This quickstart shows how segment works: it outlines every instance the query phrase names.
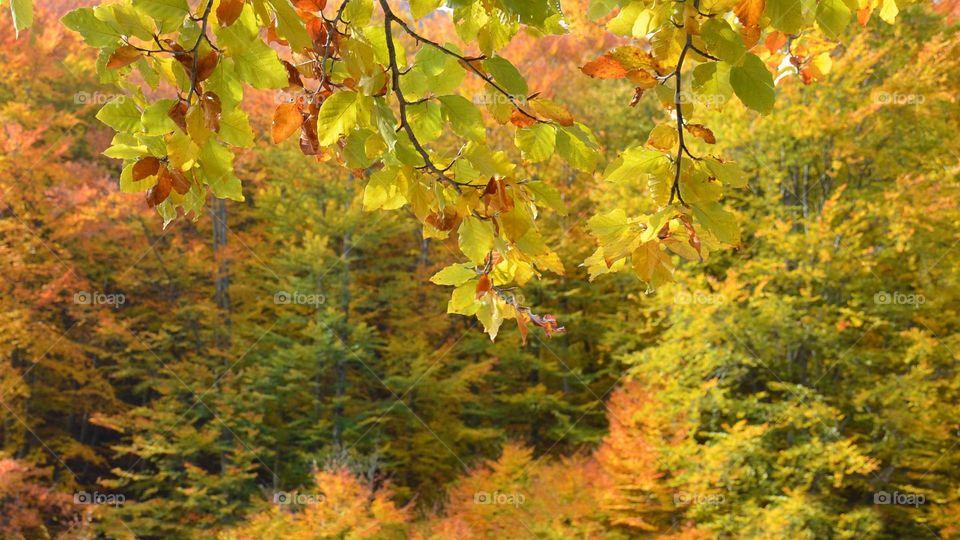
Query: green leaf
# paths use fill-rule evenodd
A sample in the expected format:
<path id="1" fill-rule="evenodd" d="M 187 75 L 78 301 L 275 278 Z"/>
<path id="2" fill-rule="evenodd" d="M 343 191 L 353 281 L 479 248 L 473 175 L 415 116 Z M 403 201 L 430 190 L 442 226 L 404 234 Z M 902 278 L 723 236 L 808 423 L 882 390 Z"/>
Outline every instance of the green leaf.
<path id="1" fill-rule="evenodd" d="M 485 60 L 484 65 L 496 82 L 505 90 L 517 99 L 526 99 L 528 91 L 527 83 L 515 66 L 503 57 L 495 56 Z"/>
<path id="2" fill-rule="evenodd" d="M 439 96 L 439 98 L 445 118 L 452 126 L 455 132 L 469 139 L 482 144 L 486 138 L 486 133 L 481 112 L 474 104 L 462 96 L 454 95 Z"/>
<path id="3" fill-rule="evenodd" d="M 617 0 L 590 0 L 587 12 L 588 17 L 591 21 L 595 21 L 604 17 L 612 11 L 618 4 Z"/>
<path id="4" fill-rule="evenodd" d="M 545 205 L 553 209 L 563 216 L 567 215 L 568 211 L 560 193 L 557 189 L 541 181 L 534 181 L 525 185 L 535 196 L 535 200 L 538 206 Z"/>
<path id="5" fill-rule="evenodd" d="M 632 147 L 623 152 L 617 160 L 610 164 L 604 174 L 607 181 L 614 182 L 622 182 L 629 181 L 634 182 L 646 180 L 648 175 L 656 170 L 658 166 L 670 160 L 661 152 L 647 149 L 643 147 Z"/>
<path id="6" fill-rule="evenodd" d="M 489 253 L 493 249 L 494 243 L 494 234 L 493 229 L 490 223 L 472 216 L 468 216 L 461 224 L 458 230 L 459 238 L 459 246 L 461 250 L 475 265 L 479 266 L 484 264 Z"/>
<path id="7" fill-rule="evenodd" d="M 459 286 L 470 280 L 477 278 L 477 273 L 472 265 L 459 263 L 450 265 L 439 271 L 430 278 L 430 281 L 438 285 L 448 285 Z"/>
<path id="8" fill-rule="evenodd" d="M 11 10 L 14 26 L 18 36 L 20 31 L 29 28 L 33 23 L 34 14 L 33 9 L 33 0 L 11 0 Z"/>
<path id="9" fill-rule="evenodd" d="M 116 131 L 132 133 L 139 130 L 141 119 L 141 112 L 136 106 L 131 99 L 122 96 L 118 96 L 109 102 L 97 113 L 96 118 Z"/>
<path id="10" fill-rule="evenodd" d="M 473 279 L 457 287 L 452 293 L 447 309 L 447 313 L 454 314 L 460 314 L 469 316 L 475 315 L 480 307 L 480 303 L 476 299 L 476 284 Z"/>
<path id="11" fill-rule="evenodd" d="M 438 8 L 442 5 L 443 0 L 410 0 L 410 9 L 414 18 L 418 19 Z"/>
<path id="12" fill-rule="evenodd" d="M 556 142 L 557 128 L 550 124 L 538 123 L 529 127 L 516 130 L 515 143 L 517 147 L 522 153 L 523 159 L 534 163 L 543 161 L 549 158 L 554 153 Z"/>
<path id="13" fill-rule="evenodd" d="M 133 6 L 155 19 L 165 31 L 170 31 L 181 26 L 185 17 L 189 14 L 189 8 L 187 0 L 133 0 Z"/>
<path id="14" fill-rule="evenodd" d="M 199 160 L 200 166 L 206 181 L 217 198 L 226 198 L 238 201 L 244 201 L 240 179 L 235 176 L 233 164 L 234 156 L 230 150 L 211 139 L 200 153 Z"/>
<path id="15" fill-rule="evenodd" d="M 596 150 L 596 146 L 587 132 L 583 132 L 578 125 L 571 127 L 560 127 L 557 133 L 556 149 L 558 154 L 566 160 L 575 169 L 585 172 L 592 172 L 596 167 L 599 156 Z"/>
<path id="16" fill-rule="evenodd" d="M 730 77 L 731 65 L 725 62 L 707 62 L 696 66 L 693 71 L 692 88 L 696 102 L 710 109 L 718 109 L 733 95 L 733 89 L 730 83 Z"/>
<path id="17" fill-rule="evenodd" d="M 85 42 L 92 47 L 101 48 L 113 45 L 120 39 L 120 35 L 111 26 L 95 17 L 93 8 L 80 8 L 66 14 L 61 20 L 62 24 L 68 28 L 79 33 Z"/>
<path id="18" fill-rule="evenodd" d="M 733 162 L 721 162 L 713 158 L 708 158 L 703 161 L 711 173 L 724 184 L 737 188 L 741 188 L 746 187 L 748 179 L 746 175 L 737 163 Z"/>
<path id="19" fill-rule="evenodd" d="M 307 32 L 304 24 L 288 0 L 269 0 L 277 16 L 277 22 L 279 34 L 288 41 L 295 52 L 299 52 L 305 49 L 312 49 L 313 43 Z"/>
<path id="20" fill-rule="evenodd" d="M 261 40 L 256 33 L 256 23 L 250 6 L 245 6 L 239 20 L 229 27 L 219 28 L 217 32 L 220 47 L 228 57 L 234 59 L 234 72 L 239 79 L 257 89 L 271 89 L 282 88 L 288 85 L 287 73 L 276 52 Z"/>
<path id="21" fill-rule="evenodd" d="M 345 134 L 356 125 L 358 106 L 358 93 L 353 91 L 341 91 L 333 94 L 324 101 L 318 113 L 318 134 L 320 145 L 325 146 L 335 143 L 341 135 Z"/>
<path id="22" fill-rule="evenodd" d="M 771 26 L 780 31 L 789 34 L 797 34 L 805 24 L 805 11 L 809 11 L 809 5 L 816 0 L 766 0 L 764 15 L 769 18 Z"/>
<path id="23" fill-rule="evenodd" d="M 418 141 L 425 144 L 435 141 L 443 134 L 443 124 L 441 110 L 441 106 L 433 101 L 427 101 L 425 102 L 413 104 L 408 107 L 408 112 L 410 124 Z"/>
<path id="24" fill-rule="evenodd" d="M 710 53 L 724 61 L 735 65 L 739 63 L 746 52 L 746 48 L 741 37 L 725 20 L 718 18 L 710 18 L 701 27 L 701 35 Z"/>
<path id="25" fill-rule="evenodd" d="M 739 243 L 740 237 L 739 227 L 734 215 L 724 210 L 719 201 L 704 205 L 697 205 L 693 206 L 693 213 L 696 218 L 704 229 L 712 233 L 722 242 L 730 244 L 735 244 Z"/>
<path id="26" fill-rule="evenodd" d="M 852 14 L 850 9 L 843 0 L 820 0 L 817 7 L 816 16 L 817 23 L 827 36 L 834 39 L 838 39 L 842 34 L 844 30 L 850 22 Z"/>
<path id="27" fill-rule="evenodd" d="M 162 99 L 146 107 L 141 117 L 141 128 L 144 133 L 148 135 L 162 135 L 174 131 L 177 127 L 173 120 L 169 117 L 169 110 L 178 101 L 173 99 Z"/>
<path id="28" fill-rule="evenodd" d="M 763 61 L 755 55 L 748 53 L 744 59 L 742 65 L 731 67 L 730 83 L 739 99 L 748 107 L 763 114 L 767 114 L 772 111 L 775 99 L 774 85 L 772 76 Z"/>
<path id="29" fill-rule="evenodd" d="M 399 209 L 408 202 L 401 192 L 398 185 L 398 171 L 393 168 L 385 168 L 372 174 L 363 194 L 363 208 L 366 212 L 379 209 L 390 210 Z"/>
<path id="30" fill-rule="evenodd" d="M 221 114 L 219 135 L 223 141 L 229 144 L 240 147 L 252 147 L 254 142 L 254 133 L 250 125 L 247 114 L 243 110 L 236 109 Z"/>

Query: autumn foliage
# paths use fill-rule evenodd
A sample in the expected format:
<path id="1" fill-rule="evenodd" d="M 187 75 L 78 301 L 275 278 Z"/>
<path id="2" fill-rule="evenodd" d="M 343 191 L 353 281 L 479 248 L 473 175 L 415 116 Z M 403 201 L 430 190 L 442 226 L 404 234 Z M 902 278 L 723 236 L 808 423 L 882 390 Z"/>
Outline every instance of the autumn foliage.
<path id="1" fill-rule="evenodd" d="M 960 314 L 960 184 L 960 36 L 957 1 L 859 0 L 514 1 L 128 0 L 59 2 L 12 0 L 0 16 L 0 462 L 0 538 L 434 539 L 541 538 L 959 538 Z"/>

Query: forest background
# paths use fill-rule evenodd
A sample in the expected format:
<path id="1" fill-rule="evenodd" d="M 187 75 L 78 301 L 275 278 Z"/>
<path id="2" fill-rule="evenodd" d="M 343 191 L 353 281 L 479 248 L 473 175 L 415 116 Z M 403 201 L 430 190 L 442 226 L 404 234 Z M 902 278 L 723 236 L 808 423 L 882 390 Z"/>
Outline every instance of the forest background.
<path id="1" fill-rule="evenodd" d="M 0 536 L 7 538 L 207 538 L 950 538 L 960 536 L 960 408 L 958 282 L 960 35 L 954 21 L 956 1 L 904 9 L 893 27 L 874 17 L 844 38 L 817 79 L 779 78 L 775 111 L 763 117 L 736 106 L 709 114 L 719 149 L 739 162 L 750 177 L 747 187 L 726 196 L 742 222 L 740 248 L 715 254 L 705 265 L 679 265 L 675 282 L 652 289 L 631 275 L 589 277 L 580 262 L 595 250 L 587 223 L 598 205 L 641 206 L 642 189 L 575 170 L 557 159 L 525 165 L 528 178 L 549 182 L 563 211 L 543 215 L 549 243 L 564 262 L 564 275 L 532 282 L 517 294 L 556 315 L 567 331 L 549 338 L 535 328 L 525 339 L 507 325 L 493 343 L 475 320 L 445 313 L 450 291 L 430 283 L 430 276 L 458 259 L 456 241 L 423 239 L 419 224 L 404 214 L 364 211 L 364 179 L 338 165 L 302 155 L 294 141 L 275 146 L 268 141 L 273 110 L 291 95 L 263 90 L 247 105 L 256 147 L 239 155 L 245 202 L 211 201 L 208 215 L 163 226 L 141 195 L 121 192 L 119 163 L 102 155 L 112 136 L 93 116 L 111 97 L 97 79 L 94 54 L 57 21 L 67 10 L 93 2 L 40 1 L 33 28 L 15 37 L 9 15 L 0 18 L 0 262 Z M 644 99 L 631 109 L 631 85 L 591 79 L 579 70 L 618 40 L 585 20 L 567 35 L 536 38 L 520 34 L 506 51 L 536 89 L 588 120 L 606 157 L 646 140 L 659 111 Z M 442 12 L 421 24 L 433 36 L 452 31 Z"/>

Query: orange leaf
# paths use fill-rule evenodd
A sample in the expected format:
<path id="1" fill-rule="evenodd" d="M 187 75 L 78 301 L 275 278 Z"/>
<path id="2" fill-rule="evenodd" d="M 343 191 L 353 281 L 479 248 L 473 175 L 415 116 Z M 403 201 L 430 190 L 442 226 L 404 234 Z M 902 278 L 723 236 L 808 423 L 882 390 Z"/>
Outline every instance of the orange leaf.
<path id="1" fill-rule="evenodd" d="M 712 131 L 708 128 L 701 124 L 686 124 L 685 127 L 691 134 L 703 140 L 709 144 L 716 144 L 716 139 Z"/>
<path id="2" fill-rule="evenodd" d="M 107 66 L 108 69 L 118 69 L 126 66 L 136 61 L 140 58 L 140 52 L 132 46 L 128 45 L 124 45 L 113 52 L 108 59 Z"/>
<path id="3" fill-rule="evenodd" d="M 244 0 L 221 0 L 216 12 L 219 23 L 223 26 L 228 26 L 234 23 L 240 15 L 244 6 Z"/>
<path id="4" fill-rule="evenodd" d="M 477 283 L 476 288 L 476 298 L 479 299 L 483 298 L 484 296 L 492 290 L 492 283 L 488 275 L 484 274 L 480 278 Z"/>
<path id="5" fill-rule="evenodd" d="M 536 124 L 536 120 L 518 110 L 514 109 L 511 114 L 510 122 L 516 126 L 521 127 L 528 127 L 532 125 Z"/>
<path id="6" fill-rule="evenodd" d="M 772 32 L 767 37 L 765 41 L 765 46 L 771 54 L 775 53 L 783 48 L 787 41 L 787 36 L 781 32 Z"/>
<path id="7" fill-rule="evenodd" d="M 148 157 L 142 158 L 134 164 L 132 171 L 132 177 L 134 181 L 138 181 L 158 173 L 160 166 L 160 161 L 155 157 Z"/>
<path id="8" fill-rule="evenodd" d="M 523 345 L 526 345 L 528 333 L 528 328 L 527 324 L 529 319 L 528 315 L 524 312 L 518 310 L 516 319 L 518 327 L 522 340 Z"/>
<path id="9" fill-rule="evenodd" d="M 275 144 L 284 141 L 295 133 L 303 124 L 304 120 L 298 102 L 292 103 L 284 103 L 279 105 L 274 114 L 271 131 L 272 140 Z"/>
<path id="10" fill-rule="evenodd" d="M 743 0 L 734 8 L 734 12 L 741 23 L 744 27 L 758 27 L 760 20 L 765 8 L 765 0 Z"/>
<path id="11" fill-rule="evenodd" d="M 581 69 L 588 76 L 599 79 L 619 79 L 627 76 L 628 70 L 624 67 L 622 63 L 608 54 L 605 55 L 584 65 Z"/>
<path id="12" fill-rule="evenodd" d="M 324 9 L 326 5 L 326 0 L 295 0 L 294 3 L 297 8 L 306 11 L 316 12 Z"/>

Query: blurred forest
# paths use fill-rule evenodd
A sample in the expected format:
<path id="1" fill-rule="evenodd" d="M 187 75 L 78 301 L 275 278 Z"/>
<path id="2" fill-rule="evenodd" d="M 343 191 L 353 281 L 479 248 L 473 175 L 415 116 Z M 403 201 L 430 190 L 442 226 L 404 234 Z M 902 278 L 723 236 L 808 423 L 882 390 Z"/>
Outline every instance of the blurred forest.
<path id="1" fill-rule="evenodd" d="M 0 537 L 5 538 L 956 538 L 960 537 L 960 249 L 960 108 L 960 36 L 951 2 L 905 9 L 894 27 L 872 20 L 830 53 L 831 65 L 806 85 L 798 76 L 778 80 L 776 110 L 765 117 L 735 106 L 709 114 L 719 147 L 750 173 L 749 186 L 726 197 L 742 221 L 741 249 L 714 254 L 705 266 L 678 266 L 676 282 L 651 289 L 629 274 L 589 277 L 576 263 L 595 250 L 586 227 L 593 207 L 611 202 L 641 208 L 645 187 L 603 181 L 557 160 L 527 165 L 526 176 L 556 186 L 566 212 L 545 214 L 545 233 L 566 266 L 566 276 L 531 282 L 519 294 L 558 317 L 567 333 L 551 337 L 531 330 L 525 344 L 512 324 L 493 343 L 473 319 L 445 313 L 450 290 L 429 283 L 430 276 L 457 260 L 456 240 L 423 239 L 418 222 L 401 212 L 364 212 L 364 179 L 338 165 L 302 155 L 295 142 L 269 144 L 270 119 L 284 93 L 260 91 L 247 109 L 257 144 L 237 156 L 246 202 L 210 199 L 208 215 L 163 226 L 141 195 L 122 192 L 119 163 L 102 155 L 112 136 L 93 116 L 108 98 L 93 68 L 97 57 L 57 21 L 69 8 L 92 2 L 39 1 L 34 28 L 15 37 L 6 10 L 0 18 L 0 388 Z M 586 78 L 579 69 L 617 40 L 585 20 L 564 36 L 518 36 L 506 51 L 537 89 L 589 121 L 607 158 L 646 139 L 658 110 L 645 100 L 630 109 L 631 86 Z M 425 21 L 425 34 L 451 32 L 449 21 Z"/>

